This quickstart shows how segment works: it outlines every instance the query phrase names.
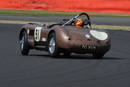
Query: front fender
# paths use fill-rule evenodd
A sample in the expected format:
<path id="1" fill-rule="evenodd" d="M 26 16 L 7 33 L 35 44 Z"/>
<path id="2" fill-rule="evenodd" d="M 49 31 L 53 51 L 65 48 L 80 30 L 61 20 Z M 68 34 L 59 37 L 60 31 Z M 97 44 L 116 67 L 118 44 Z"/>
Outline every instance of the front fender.
<path id="1" fill-rule="evenodd" d="M 71 44 L 69 42 L 70 38 L 67 32 L 63 29 L 61 28 L 63 27 L 58 26 L 60 27 L 56 27 L 55 32 L 56 38 L 56 42 L 58 46 L 58 47 L 63 48 L 70 48 L 71 46 Z"/>

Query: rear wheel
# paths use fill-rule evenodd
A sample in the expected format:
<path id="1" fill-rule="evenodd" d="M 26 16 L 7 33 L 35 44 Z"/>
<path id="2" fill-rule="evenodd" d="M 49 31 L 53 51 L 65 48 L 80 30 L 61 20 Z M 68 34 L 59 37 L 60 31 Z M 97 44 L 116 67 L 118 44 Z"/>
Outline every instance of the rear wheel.
<path id="1" fill-rule="evenodd" d="M 27 33 L 24 31 L 23 31 L 20 37 L 20 46 L 21 54 L 24 55 L 28 55 L 30 49 L 27 38 Z"/>
<path id="2" fill-rule="evenodd" d="M 55 33 L 51 33 L 49 37 L 48 46 L 49 44 L 48 49 L 49 53 L 52 57 L 56 57 L 59 56 L 59 49 L 57 45 L 56 40 Z"/>

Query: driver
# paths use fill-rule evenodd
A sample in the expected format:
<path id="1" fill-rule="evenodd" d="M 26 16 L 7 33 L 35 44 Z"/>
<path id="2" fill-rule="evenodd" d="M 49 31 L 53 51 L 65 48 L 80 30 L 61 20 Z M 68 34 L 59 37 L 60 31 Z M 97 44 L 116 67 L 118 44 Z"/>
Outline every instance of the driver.
<path id="1" fill-rule="evenodd" d="M 81 18 L 79 18 L 75 20 L 75 25 L 78 27 L 82 27 L 83 25 L 83 19 Z"/>

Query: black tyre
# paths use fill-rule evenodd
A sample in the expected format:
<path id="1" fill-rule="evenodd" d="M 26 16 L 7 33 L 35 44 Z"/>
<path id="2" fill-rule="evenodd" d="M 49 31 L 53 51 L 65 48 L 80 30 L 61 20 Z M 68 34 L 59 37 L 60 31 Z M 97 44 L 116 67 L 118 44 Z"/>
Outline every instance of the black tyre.
<path id="1" fill-rule="evenodd" d="M 104 53 L 94 53 L 93 56 L 94 58 L 101 59 L 104 57 Z"/>
<path id="2" fill-rule="evenodd" d="M 24 55 L 28 55 L 30 48 L 28 43 L 27 34 L 25 31 L 23 31 L 20 37 L 20 46 L 21 54 Z"/>
<path id="3" fill-rule="evenodd" d="M 48 46 L 48 50 L 51 57 L 55 57 L 59 56 L 59 49 L 57 45 L 56 40 L 55 33 L 51 33 L 49 36 Z"/>

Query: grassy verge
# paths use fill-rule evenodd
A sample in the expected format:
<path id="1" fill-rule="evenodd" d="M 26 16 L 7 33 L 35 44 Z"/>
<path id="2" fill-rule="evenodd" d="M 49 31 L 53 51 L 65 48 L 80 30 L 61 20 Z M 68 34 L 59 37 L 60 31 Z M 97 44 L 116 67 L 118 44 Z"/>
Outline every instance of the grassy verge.
<path id="1" fill-rule="evenodd" d="M 52 11 L 38 10 L 30 10 L 16 9 L 0 9 L 0 14 L 9 14 L 24 15 L 30 15 L 45 16 L 73 16 L 81 12 L 67 11 Z M 95 16 L 108 17 L 130 17 L 130 14 L 126 13 L 110 13 L 96 12 L 89 12 L 87 13 L 91 16 Z"/>

